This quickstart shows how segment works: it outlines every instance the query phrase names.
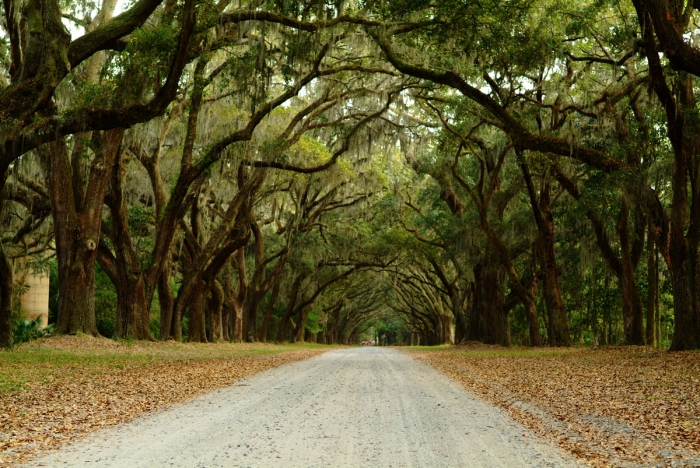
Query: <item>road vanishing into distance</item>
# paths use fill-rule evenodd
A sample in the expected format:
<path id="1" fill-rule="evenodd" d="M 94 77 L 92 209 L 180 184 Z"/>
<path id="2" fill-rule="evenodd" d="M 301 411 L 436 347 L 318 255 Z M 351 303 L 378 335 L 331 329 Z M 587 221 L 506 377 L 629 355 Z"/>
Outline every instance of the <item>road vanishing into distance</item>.
<path id="1" fill-rule="evenodd" d="M 82 441 L 33 461 L 27 466 L 163 467 L 191 468 L 198 467 L 500 467 L 573 467 L 579 465 L 561 450 L 541 440 L 498 408 L 477 398 L 437 371 L 396 350 L 372 347 L 331 351 L 312 359 L 287 365 L 257 374 L 228 387 L 113 428 L 97 432 Z"/>

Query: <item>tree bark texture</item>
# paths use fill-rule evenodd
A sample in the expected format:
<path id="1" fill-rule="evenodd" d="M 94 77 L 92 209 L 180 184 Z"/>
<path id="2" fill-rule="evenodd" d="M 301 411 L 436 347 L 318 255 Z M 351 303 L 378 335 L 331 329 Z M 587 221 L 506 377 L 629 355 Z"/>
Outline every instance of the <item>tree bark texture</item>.
<path id="1" fill-rule="evenodd" d="M 510 346 L 510 332 L 508 318 L 504 310 L 504 296 L 502 282 L 503 273 L 494 264 L 494 259 L 478 262 L 474 267 L 474 297 L 467 330 L 467 339 L 482 342 L 486 344 L 496 344 L 504 346 Z"/>
<path id="2" fill-rule="evenodd" d="M 117 313 L 115 331 L 115 336 L 122 339 L 152 340 L 149 315 L 150 303 L 146 278 L 141 268 L 139 256 L 133 243 L 129 227 L 127 203 L 123 193 L 123 185 L 128 165 L 119 154 L 112 172 L 110 209 L 112 223 L 110 235 L 114 245 L 114 267 L 116 271 L 114 285 L 117 291 Z"/>
<path id="3" fill-rule="evenodd" d="M 218 281 L 214 281 L 209 288 L 210 290 L 211 296 L 207 303 L 207 310 L 209 325 L 209 341 L 215 343 L 224 341 L 222 316 L 223 300 L 223 289 Z"/>
<path id="4" fill-rule="evenodd" d="M 527 164 L 521 162 L 521 167 L 538 229 L 540 252 L 540 261 L 543 272 L 543 293 L 547 310 L 547 326 L 548 342 L 550 346 L 571 346 L 571 339 L 566 314 L 559 286 L 555 247 L 554 223 L 551 205 L 551 184 L 548 174 L 543 175 L 538 199 Z"/>
<path id="5" fill-rule="evenodd" d="M 669 220 L 668 247 L 664 253 L 671 273 L 674 305 L 675 324 L 671 350 L 685 350 L 700 348 L 700 264 L 700 221 L 700 183 L 697 156 L 698 152 L 699 126 L 695 119 L 686 119 L 686 115 L 695 115 L 697 111 L 692 78 L 682 71 L 675 76 L 668 76 L 662 64 L 656 45 L 655 33 L 662 45 L 664 54 L 677 61 L 687 50 L 687 46 L 682 38 L 682 25 L 672 23 L 680 18 L 676 15 L 670 15 L 661 1 L 645 2 L 641 0 L 632 0 L 642 28 L 642 42 L 649 66 L 649 74 L 654 91 L 665 111 L 667 123 L 667 134 L 673 148 L 674 160 L 671 179 L 672 195 Z M 672 90 L 667 79 L 675 80 Z M 691 221 L 686 235 L 687 221 Z"/>
<path id="6" fill-rule="evenodd" d="M 273 313 L 280 294 L 280 290 L 281 278 L 278 278 L 274 283 L 269 302 L 264 312 L 260 327 L 259 341 L 263 342 L 267 342 L 268 330 Z"/>
<path id="7" fill-rule="evenodd" d="M 278 329 L 277 340 L 279 342 L 290 341 L 291 339 L 290 333 L 291 323 L 291 319 L 294 315 L 302 283 L 306 276 L 302 274 L 296 276 L 292 284 L 290 294 L 288 298 L 287 306 L 285 312 L 281 318 Z"/>
<path id="8" fill-rule="evenodd" d="M 656 296 L 658 292 L 658 282 L 654 243 L 651 234 L 647 238 L 647 282 L 648 286 L 647 295 L 646 340 L 646 344 L 653 347 L 658 347 L 659 338 L 656 333 Z"/>
<path id="9" fill-rule="evenodd" d="M 541 337 L 539 329 L 539 323 L 536 305 L 536 298 L 531 289 L 536 287 L 536 283 L 534 271 L 530 271 L 533 279 L 533 284 L 532 288 L 525 287 L 517 273 L 511 259 L 511 253 L 500 237 L 489 224 L 485 217 L 482 213 L 482 228 L 486 234 L 489 241 L 492 245 L 501 261 L 510 280 L 511 287 L 522 301 L 525 309 L 525 314 L 529 327 L 529 346 L 541 346 Z"/>
<path id="10" fill-rule="evenodd" d="M 230 340 L 236 342 L 243 342 L 243 337 L 244 325 L 243 321 L 244 315 L 244 309 L 248 293 L 247 275 L 246 270 L 244 249 L 242 248 L 234 253 L 234 257 L 238 275 L 238 284 L 232 296 L 230 305 L 232 314 L 233 326 L 233 332 Z"/>
<path id="11" fill-rule="evenodd" d="M 242 323 L 242 337 L 244 341 L 249 343 L 257 341 L 257 319 L 259 306 L 262 296 L 260 291 L 250 288 L 243 312 Z"/>
<path id="12" fill-rule="evenodd" d="M 634 229 L 634 240 L 630 239 L 629 225 L 630 211 L 628 202 L 623 199 L 620 205 L 616 229 L 620 243 L 620 250 L 619 254 L 615 252 L 609 239 L 603 220 L 591 209 L 587 209 L 586 214 L 592 225 L 597 245 L 606 264 L 619 281 L 622 302 L 625 340 L 626 344 L 640 345 L 644 344 L 643 322 L 643 311 L 640 297 L 636 284 L 636 270 L 643 251 L 643 240 L 646 223 L 641 209 L 638 205 L 635 210 Z M 560 172 L 556 172 L 558 180 L 575 199 L 581 199 L 582 195 L 577 186 Z"/>
<path id="13" fill-rule="evenodd" d="M 189 296 L 187 311 L 188 315 L 188 342 L 207 342 L 204 309 L 204 297 L 205 285 L 200 281 L 195 286 Z"/>
<path id="14" fill-rule="evenodd" d="M 623 308 L 623 312 L 625 339 L 625 344 L 644 345 L 643 316 L 643 312 L 641 300 L 636 283 L 635 272 L 639 259 L 639 255 L 634 258 L 635 254 L 632 250 L 628 228 L 629 220 L 629 211 L 628 204 L 623 201 L 617 228 L 620 240 L 621 263 L 621 269 L 619 277 Z M 641 234 L 642 240 L 644 231 Z"/>
<path id="15" fill-rule="evenodd" d="M 292 335 L 292 342 L 304 342 L 305 338 L 306 325 L 310 311 L 311 307 L 307 306 L 302 309 L 299 313 L 299 317 L 296 324 L 294 331 Z"/>
<path id="16" fill-rule="evenodd" d="M 227 263 L 222 274 L 221 283 L 223 296 L 222 297 L 223 302 L 222 305 L 222 327 L 223 341 L 232 342 L 233 330 L 232 322 L 233 318 L 233 310 L 230 303 L 231 303 L 233 292 L 231 285 L 232 278 L 231 277 L 231 270 L 230 261 L 227 261 Z"/>
<path id="17" fill-rule="evenodd" d="M 1 240 L 0 242 L 0 348 L 10 348 L 13 344 L 12 302 L 13 280 L 13 271 L 8 259 L 5 254 Z"/>
<path id="18" fill-rule="evenodd" d="M 119 152 L 124 130 L 116 129 L 92 135 L 96 150 L 84 183 L 87 188 L 84 192 L 73 190 L 74 176 L 65 141 L 61 139 L 46 145 L 46 154 L 50 163 L 49 188 L 53 219 L 59 280 L 59 294 L 56 332 L 60 334 L 70 334 L 81 333 L 97 335 L 94 302 L 94 268 L 101 234 L 102 208 L 107 185 Z"/>
<path id="19" fill-rule="evenodd" d="M 181 335 L 178 340 L 174 335 L 174 296 L 170 284 L 170 272 L 171 268 L 168 261 L 168 265 L 163 270 L 158 280 L 158 297 L 160 308 L 160 327 L 159 336 L 160 340 L 176 339 L 181 342 Z"/>

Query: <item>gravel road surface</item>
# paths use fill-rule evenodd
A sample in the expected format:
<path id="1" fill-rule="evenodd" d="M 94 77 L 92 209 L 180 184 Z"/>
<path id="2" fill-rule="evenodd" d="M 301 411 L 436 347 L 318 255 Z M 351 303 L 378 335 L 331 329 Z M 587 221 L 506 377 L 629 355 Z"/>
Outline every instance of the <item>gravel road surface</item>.
<path id="1" fill-rule="evenodd" d="M 27 466 L 169 467 L 362 467 L 573 467 L 579 465 L 559 449 L 540 440 L 497 408 L 468 393 L 437 371 L 395 350 L 367 347 L 332 351 L 315 358 L 283 366 L 241 380 L 235 385 L 108 430 L 97 432 L 80 442 L 33 461 Z"/>

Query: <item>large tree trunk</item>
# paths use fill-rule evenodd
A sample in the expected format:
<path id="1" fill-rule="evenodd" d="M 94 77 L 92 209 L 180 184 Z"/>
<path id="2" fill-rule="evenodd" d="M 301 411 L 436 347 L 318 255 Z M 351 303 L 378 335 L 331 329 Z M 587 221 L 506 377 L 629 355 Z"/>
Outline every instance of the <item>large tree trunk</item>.
<path id="1" fill-rule="evenodd" d="M 543 293 L 547 310 L 547 319 L 548 340 L 550 346 L 571 346 L 571 339 L 566 314 L 558 282 L 558 275 L 555 251 L 555 243 L 553 213 L 551 207 L 551 184 L 548 174 L 544 174 L 538 199 L 527 164 L 521 162 L 521 167 L 538 229 L 540 248 L 540 261 L 544 275 L 544 281 Z"/>
<path id="2" fill-rule="evenodd" d="M 329 320 L 326 333 L 327 337 L 327 344 L 338 344 L 338 335 L 340 315 L 343 306 L 342 304 L 337 306 L 332 310 L 331 315 L 332 321 Z"/>
<path id="3" fill-rule="evenodd" d="M 229 304 L 231 311 L 232 328 L 231 341 L 236 342 L 243 342 L 244 322 L 244 309 L 247 300 L 252 300 L 248 298 L 249 292 L 246 267 L 245 262 L 245 253 L 243 247 L 235 252 L 233 258 L 237 270 L 238 278 L 238 283 L 237 287 L 230 297 Z M 254 280 L 257 278 L 254 274 Z"/>
<path id="4" fill-rule="evenodd" d="M 55 331 L 59 334 L 76 334 L 83 333 L 98 336 L 94 305 L 94 265 L 96 258 L 89 249 L 76 249 L 73 255 L 57 255 L 59 266 L 58 270 L 59 282 L 58 317 Z M 59 227 L 56 231 L 62 230 Z"/>
<path id="5" fill-rule="evenodd" d="M 218 281 L 214 281 L 210 288 L 211 293 L 211 297 L 207 305 L 207 310 L 209 322 L 209 342 L 224 342 L 222 318 L 223 298 L 223 289 Z"/>
<path id="6" fill-rule="evenodd" d="M 224 270 L 221 284 L 222 286 L 223 299 L 222 308 L 222 328 L 224 341 L 232 342 L 233 330 L 233 325 L 232 323 L 234 315 L 233 309 L 231 306 L 231 302 L 233 299 L 233 291 L 231 287 L 231 270 L 230 265 L 228 262 Z"/>
<path id="7" fill-rule="evenodd" d="M 295 312 L 301 285 L 306 275 L 300 274 L 293 281 L 285 312 L 281 318 L 278 328 L 277 341 L 280 342 L 288 341 L 292 338 L 290 336 L 291 320 Z"/>
<path id="8" fill-rule="evenodd" d="M 244 309 L 243 304 L 234 303 L 233 312 L 233 318 L 234 322 L 233 329 L 232 341 L 237 342 L 243 342 L 243 323 Z"/>
<path id="9" fill-rule="evenodd" d="M 544 271 L 543 292 L 547 309 L 548 324 L 548 340 L 550 346 L 571 346 L 572 343 L 564 306 L 558 281 L 557 267 L 554 255 L 554 245 L 553 232 L 550 231 L 544 236 L 540 238 L 542 242 L 543 252 L 542 266 Z"/>
<path id="10" fill-rule="evenodd" d="M 631 243 L 628 224 L 630 212 L 628 203 L 623 198 L 616 228 L 620 242 L 620 256 L 615 253 L 608 238 L 604 223 L 593 210 L 589 209 L 586 214 L 592 224 L 598 246 L 604 260 L 609 268 L 615 275 L 619 281 L 622 300 L 625 340 L 625 344 L 644 345 L 643 320 L 643 313 L 641 301 L 636 284 L 635 272 L 643 250 L 643 240 L 646 223 L 640 207 L 638 206 L 635 213 L 635 239 Z M 560 173 L 556 177 L 575 199 L 581 199 L 581 194 L 576 185 Z M 604 335 L 607 341 L 607 332 Z"/>
<path id="11" fill-rule="evenodd" d="M 10 348 L 13 344 L 12 300 L 13 286 L 13 269 L 5 253 L 4 246 L 0 237 L 0 348 Z M 0 223 L 4 218 L 4 214 L 5 202 L 2 196 L 0 196 Z M 0 185 L 0 191 L 4 188 L 7 177 L 8 171 L 6 170 L 2 172 L 3 176 Z"/>
<path id="12" fill-rule="evenodd" d="M 145 339 L 152 340 L 152 335 L 150 329 L 149 310 L 146 295 L 146 291 L 144 277 L 140 272 L 132 275 L 128 272 L 120 278 L 122 280 L 115 284 L 117 291 L 117 317 L 115 329 L 115 336 L 120 338 Z"/>
<path id="13" fill-rule="evenodd" d="M 640 345 L 644 345 L 643 316 L 643 312 L 641 300 L 636 284 L 635 271 L 637 266 L 635 261 L 632 257 L 632 249 L 630 243 L 628 228 L 629 216 L 629 209 L 627 203 L 623 201 L 617 229 L 620 239 L 621 263 L 621 269 L 619 278 L 623 312 L 625 339 L 625 344 Z M 642 238 L 644 232 L 642 229 Z"/>
<path id="14" fill-rule="evenodd" d="M 674 332 L 670 350 L 683 350 L 696 349 L 700 347 L 700 329 L 698 309 L 698 296 L 700 292 L 700 283 L 698 263 L 700 256 L 698 250 L 698 220 L 691 217 L 691 224 L 687 236 L 684 234 L 687 217 L 688 201 L 688 192 L 687 188 L 689 163 L 685 148 L 683 146 L 674 150 L 675 156 L 672 181 L 673 191 L 669 252 L 674 304 Z M 700 197 L 694 197 L 691 213 L 698 210 L 697 206 L 700 202 Z"/>
<path id="15" fill-rule="evenodd" d="M 0 241 L 0 348 L 7 348 L 12 346 L 13 342 L 12 312 L 11 308 L 13 284 L 13 275 L 12 268 L 5 254 L 1 239 Z"/>
<path id="16" fill-rule="evenodd" d="M 510 345 L 510 332 L 508 318 L 504 310 L 504 295 L 502 283 L 502 273 L 494 264 L 494 259 L 485 259 L 474 266 L 474 294 L 467 332 L 467 339 L 478 341 L 488 344 Z"/>
<path id="17" fill-rule="evenodd" d="M 697 120 L 685 118 L 698 112 L 694 94 L 692 78 L 683 72 L 677 72 L 675 79 L 675 89 L 671 91 L 656 45 L 653 27 L 649 17 L 650 11 L 646 2 L 635 0 L 633 4 L 642 25 L 643 43 L 649 66 L 651 82 L 656 94 L 664 108 L 666 115 L 668 136 L 673 148 L 674 160 L 671 179 L 672 191 L 668 248 L 666 253 L 672 280 L 675 322 L 673 339 L 671 345 L 671 350 L 686 350 L 700 348 L 700 280 L 698 267 L 700 239 L 700 184 L 697 158 L 699 127 Z M 686 223 L 688 219 L 688 188 L 689 176 L 692 190 L 692 204 L 690 208 L 690 224 L 686 238 Z"/>
<path id="18" fill-rule="evenodd" d="M 637 288 L 634 273 L 630 269 L 625 267 L 625 261 L 623 264 L 623 274 L 620 280 L 620 291 L 622 299 L 625 339 L 625 344 L 640 345 L 644 345 L 643 316 L 643 310 L 641 300 Z"/>
<path id="19" fill-rule="evenodd" d="M 280 293 L 281 277 L 275 281 L 271 294 L 270 300 L 266 308 L 261 322 L 260 329 L 259 340 L 262 342 L 266 342 L 269 325 L 277 302 L 279 298 Z"/>
<path id="20" fill-rule="evenodd" d="M 232 310 L 225 299 L 222 305 L 222 314 L 221 312 L 222 320 L 222 330 L 223 340 L 226 342 L 232 342 L 232 334 L 233 328 L 231 322 L 233 314 Z"/>
<path id="21" fill-rule="evenodd" d="M 264 260 L 264 238 L 261 229 L 254 220 L 250 225 L 254 235 L 255 241 L 255 269 L 245 302 L 243 318 L 243 339 L 247 342 L 255 342 L 258 337 L 258 326 L 257 322 L 259 305 L 265 295 L 271 286 L 271 278 L 267 277 L 266 272 L 266 263 Z M 284 259 L 280 258 L 275 270 L 279 270 L 283 264 Z M 272 274 L 280 274 L 281 270 Z"/>
<path id="22" fill-rule="evenodd" d="M 459 344 L 465 339 L 466 333 L 466 323 L 464 309 L 464 303 L 463 294 L 461 290 L 455 286 L 453 293 L 450 298 L 452 305 L 452 309 L 455 319 L 455 332 L 454 340 L 455 344 Z"/>
<path id="23" fill-rule="evenodd" d="M 443 344 L 455 344 L 454 332 L 454 328 L 452 318 L 446 315 L 443 315 L 442 318 L 443 340 Z"/>
<path id="24" fill-rule="evenodd" d="M 541 338 L 539 330 L 539 326 L 538 315 L 536 305 L 536 300 L 535 295 L 528 292 L 524 294 L 519 295 L 523 301 L 523 304 L 525 308 L 525 313 L 529 326 L 529 346 L 541 346 Z"/>
<path id="25" fill-rule="evenodd" d="M 117 303 L 116 320 L 114 336 L 123 339 L 153 339 L 150 328 L 149 310 L 145 278 L 138 264 L 134 265 L 133 261 L 138 259 L 135 252 L 130 251 L 128 246 L 121 250 L 119 246 L 119 242 L 115 240 L 116 258 L 104 245 L 100 245 L 97 259 L 104 270 L 110 278 L 117 292 Z M 112 224 L 118 224 L 117 220 Z"/>
<path id="26" fill-rule="evenodd" d="M 173 338 L 178 339 L 173 335 L 174 327 L 174 296 L 170 284 L 170 272 L 171 268 L 169 264 L 162 272 L 158 280 L 158 296 L 160 308 L 160 331 L 159 336 L 160 340 L 167 340 Z M 181 335 L 178 340 L 181 341 Z"/>
<path id="27" fill-rule="evenodd" d="M 64 140 L 60 139 L 45 146 L 50 164 L 49 188 L 53 219 L 59 280 L 59 293 L 56 333 L 69 334 L 81 333 L 97 335 L 94 302 L 94 268 L 101 234 L 102 206 L 107 185 L 119 152 L 124 130 L 117 129 L 92 135 L 95 151 L 86 183 L 80 187 L 83 177 L 72 169 L 71 161 Z M 74 153 L 75 159 L 81 155 Z"/>
<path id="28" fill-rule="evenodd" d="M 454 338 L 451 333 L 449 339 L 454 341 L 457 345 L 464 340 L 466 330 L 466 326 L 464 310 L 464 296 L 457 283 L 457 280 L 450 282 L 440 264 L 434 258 L 429 258 L 429 261 L 433 267 L 433 271 L 438 277 L 442 283 L 444 288 L 448 293 L 450 297 L 451 307 L 452 314 L 455 320 Z M 451 329 L 451 322 L 449 328 Z"/>
<path id="29" fill-rule="evenodd" d="M 207 342 L 206 332 L 204 310 L 204 292 L 205 286 L 200 280 L 193 289 L 188 298 L 188 342 Z"/>
<path id="30" fill-rule="evenodd" d="M 112 228 L 110 234 L 115 249 L 114 264 L 103 265 L 107 268 L 116 270 L 116 274 L 111 274 L 118 298 L 115 337 L 125 339 L 153 339 L 150 329 L 149 317 L 150 301 L 147 291 L 146 278 L 141 268 L 139 256 L 132 242 L 130 233 L 126 200 L 123 193 L 123 185 L 128 164 L 122 163 L 121 155 L 117 155 L 111 178 L 111 197 L 109 205 L 112 218 Z"/>
<path id="31" fill-rule="evenodd" d="M 172 333 L 173 339 L 178 342 L 183 342 L 183 315 L 186 310 L 182 307 L 176 307 L 177 301 L 175 298 L 173 308 Z"/>
<path id="32" fill-rule="evenodd" d="M 651 232 L 647 239 L 647 282 L 648 286 L 647 297 L 646 344 L 655 348 L 658 344 L 659 337 L 656 334 L 656 295 L 658 291 L 658 280 L 653 238 Z M 649 228 L 651 231 L 652 227 L 650 224 Z"/>
<path id="33" fill-rule="evenodd" d="M 243 340 L 247 342 L 257 342 L 257 320 L 259 304 L 262 298 L 259 291 L 251 288 L 244 309 L 242 320 Z"/>
<path id="34" fill-rule="evenodd" d="M 681 217 L 672 215 L 671 241 L 669 246 L 670 268 L 672 282 L 675 322 L 671 350 L 684 350 L 695 349 L 700 346 L 700 341 L 696 332 L 695 319 L 695 310 L 693 306 L 693 296 L 691 286 L 695 281 L 692 265 L 697 255 L 692 255 L 688 248 L 681 224 L 682 220 L 674 219 Z M 679 188 L 674 188 L 674 199 L 676 191 L 686 191 Z M 674 207 L 671 212 L 676 211 Z"/>
<path id="35" fill-rule="evenodd" d="M 292 343 L 300 342 L 304 342 L 304 337 L 305 327 L 310 311 L 310 307 L 306 306 L 298 314 L 298 319 L 294 330 L 292 336 Z"/>
<path id="36" fill-rule="evenodd" d="M 700 344 L 695 328 L 695 311 L 693 305 L 692 294 L 690 286 L 695 278 L 689 274 L 690 266 L 694 260 L 691 255 L 686 255 L 686 249 L 684 245 L 680 244 L 681 240 L 685 244 L 685 239 L 675 239 L 670 247 L 671 267 L 675 319 L 673 339 L 671 345 L 671 350 L 685 350 L 698 348 Z"/>
<path id="37" fill-rule="evenodd" d="M 536 288 L 536 277 L 533 266 L 531 261 L 531 275 L 533 282 L 530 288 L 526 287 L 522 282 L 516 271 L 511 258 L 509 249 L 503 242 L 500 237 L 489 224 L 485 214 L 482 214 L 482 227 L 489 241 L 492 245 L 501 261 L 510 280 L 511 286 L 522 301 L 525 308 L 525 313 L 529 328 L 529 346 L 541 346 L 541 337 L 539 329 L 539 324 L 536 306 L 535 295 L 530 290 Z"/>

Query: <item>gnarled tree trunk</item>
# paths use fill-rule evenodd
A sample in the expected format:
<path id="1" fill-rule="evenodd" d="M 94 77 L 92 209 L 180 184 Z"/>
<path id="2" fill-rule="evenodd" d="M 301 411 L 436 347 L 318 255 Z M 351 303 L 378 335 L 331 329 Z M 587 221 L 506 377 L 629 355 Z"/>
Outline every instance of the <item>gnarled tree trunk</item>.
<path id="1" fill-rule="evenodd" d="M 171 268 L 169 264 L 163 269 L 158 280 L 158 296 L 160 308 L 160 331 L 159 336 L 160 340 L 167 340 L 172 338 L 181 341 L 181 337 L 174 337 L 174 296 L 170 284 L 170 272 Z"/>
<path id="2" fill-rule="evenodd" d="M 209 342 L 221 342 L 224 340 L 222 318 L 223 296 L 223 289 L 218 281 L 214 281 L 210 287 L 211 296 L 207 304 L 207 309 L 209 324 Z"/>
<path id="3" fill-rule="evenodd" d="M 309 313 L 310 313 L 310 307 L 306 306 L 298 314 L 299 316 L 294 330 L 292 334 L 292 343 L 299 342 L 303 342 L 305 334 L 305 328 Z"/>
<path id="4" fill-rule="evenodd" d="M 543 273 L 543 293 L 547 310 L 547 323 L 548 341 L 550 346 L 571 346 L 571 339 L 566 314 L 559 286 L 556 258 L 554 247 L 555 243 L 553 214 L 551 206 L 551 184 L 548 173 L 544 175 L 538 199 L 527 164 L 521 162 L 521 168 L 528 191 L 530 201 L 538 229 L 540 252 L 540 262 Z"/>
<path id="5" fill-rule="evenodd" d="M 193 288 L 188 297 L 188 305 L 187 309 L 188 317 L 188 342 L 207 342 L 204 311 L 204 298 L 205 286 L 203 282 L 199 281 Z"/>
<path id="6" fill-rule="evenodd" d="M 93 134 L 92 138 L 96 151 L 85 184 L 81 173 L 73 169 L 64 139 L 45 145 L 45 154 L 50 162 L 49 185 L 58 265 L 59 287 L 58 313 L 56 331 L 59 335 L 81 333 L 97 335 L 94 302 L 94 268 L 101 234 L 102 208 L 108 181 L 119 152 L 124 130 L 117 129 Z M 74 152 L 74 161 L 83 156 Z"/>
<path id="7" fill-rule="evenodd" d="M 12 346 L 13 342 L 12 312 L 11 308 L 13 285 L 13 275 L 12 268 L 5 254 L 3 245 L 0 239 L 0 348 L 7 348 Z"/>
<path id="8" fill-rule="evenodd" d="M 503 274 L 495 263 L 495 259 L 484 258 L 474 266 L 474 297 L 470 313 L 467 331 L 467 339 L 478 341 L 488 344 L 510 345 L 510 332 L 508 318 L 504 310 L 504 295 L 502 283 Z"/>
<path id="9" fill-rule="evenodd" d="M 287 308 L 280 321 L 277 336 L 277 342 L 283 342 L 291 339 L 290 335 L 291 319 L 295 311 L 302 281 L 306 277 L 302 274 L 297 276 L 293 281 L 290 294 L 288 298 Z"/>
<path id="10" fill-rule="evenodd" d="M 117 311 L 115 331 L 115 337 L 125 339 L 139 339 L 152 340 L 149 317 L 150 299 L 147 292 L 146 278 L 141 268 L 139 256 L 132 242 L 129 226 L 126 201 L 123 192 L 123 183 L 128 164 L 122 164 L 121 155 L 118 155 L 112 172 L 111 185 L 111 196 L 109 202 L 112 224 L 109 236 L 113 241 L 115 253 L 113 257 L 107 248 L 101 243 L 98 259 L 105 270 L 109 275 L 117 291 Z"/>
<path id="11" fill-rule="evenodd" d="M 275 282 L 272 290 L 270 300 L 264 312 L 260 327 L 259 341 L 263 342 L 267 342 L 267 335 L 270 322 L 273 313 L 275 309 L 275 306 L 279 298 L 280 292 L 281 276 Z"/>
<path id="12" fill-rule="evenodd" d="M 647 309 L 646 332 L 646 344 L 655 348 L 659 342 L 659 338 L 656 333 L 656 303 L 658 291 L 658 273 L 655 254 L 655 248 L 651 231 L 647 238 L 647 282 L 648 286 L 647 295 Z M 649 229 L 653 227 L 650 224 Z"/>
<path id="13" fill-rule="evenodd" d="M 628 229 L 629 215 L 629 209 L 627 203 L 623 201 L 617 229 L 620 237 L 621 265 L 619 278 L 622 301 L 625 338 L 625 344 L 644 345 L 643 311 L 641 300 L 636 283 L 635 272 L 640 256 L 635 254 L 632 250 Z M 644 230 L 642 226 L 641 237 L 643 238 Z M 643 244 L 644 240 L 637 240 Z"/>

